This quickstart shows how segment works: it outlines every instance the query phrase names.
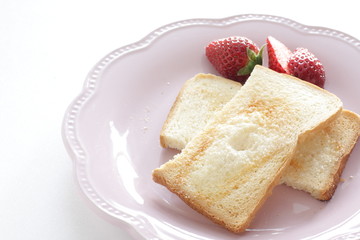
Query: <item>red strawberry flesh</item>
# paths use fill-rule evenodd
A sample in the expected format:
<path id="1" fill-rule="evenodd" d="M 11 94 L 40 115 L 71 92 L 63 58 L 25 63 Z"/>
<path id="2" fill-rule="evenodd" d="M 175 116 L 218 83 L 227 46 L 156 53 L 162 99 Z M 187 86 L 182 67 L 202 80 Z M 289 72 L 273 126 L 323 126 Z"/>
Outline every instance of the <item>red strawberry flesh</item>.
<path id="1" fill-rule="evenodd" d="M 288 70 L 288 60 L 290 57 L 292 53 L 291 52 L 283 43 L 271 36 L 269 36 L 266 40 L 267 44 L 268 58 L 268 64 L 269 68 L 280 73 L 289 73 Z"/>
<path id="2" fill-rule="evenodd" d="M 305 48 L 297 48 L 289 59 L 288 64 L 288 69 L 290 74 L 303 80 L 307 81 L 316 85 L 323 88 L 325 81 L 325 71 L 323 66 L 319 59 L 307 49 Z"/>

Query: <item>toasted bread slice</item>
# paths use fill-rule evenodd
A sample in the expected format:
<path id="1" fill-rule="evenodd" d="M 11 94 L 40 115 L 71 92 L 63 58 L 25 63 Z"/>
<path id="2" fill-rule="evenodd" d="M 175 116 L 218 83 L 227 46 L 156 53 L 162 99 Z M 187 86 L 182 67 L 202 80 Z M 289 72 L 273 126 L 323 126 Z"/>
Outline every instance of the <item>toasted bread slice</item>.
<path id="1" fill-rule="evenodd" d="M 153 177 L 154 181 L 165 186 L 179 197 L 192 208 L 233 232 L 241 232 L 246 229 L 258 210 L 271 193 L 274 186 L 278 184 L 282 173 L 289 163 L 295 151 L 297 144 L 307 133 L 321 128 L 339 115 L 342 109 L 342 103 L 336 96 L 322 89 L 293 77 L 277 73 L 267 68 L 260 66 L 256 66 L 247 82 L 225 106 L 219 111 L 215 115 L 202 131 L 198 133 L 174 159 L 169 161 L 153 171 Z"/>
<path id="2" fill-rule="evenodd" d="M 291 162 L 284 172 L 281 182 L 296 189 L 303 190 L 310 193 L 314 198 L 321 200 L 327 200 L 331 199 L 340 180 L 340 178 L 348 158 L 352 150 L 355 145 L 360 134 L 360 116 L 348 110 L 343 110 L 341 115 L 330 123 L 323 129 L 317 132 L 310 133 L 305 141 L 298 145 L 297 149 Z"/>
<path id="3" fill-rule="evenodd" d="M 302 190 L 308 192 L 315 198 L 319 200 L 330 200 L 333 195 L 338 184 L 347 159 L 356 143 L 360 133 L 360 117 L 356 114 L 347 110 L 343 110 L 342 114 L 328 125 L 324 130 L 309 135 L 304 143 L 299 144 L 291 163 L 284 173 L 281 182 L 296 189 Z M 182 150 L 198 131 L 202 130 L 215 112 L 219 110 L 234 96 L 241 86 L 238 82 L 221 78 L 210 74 L 199 74 L 186 82 L 173 105 L 161 132 L 161 142 L 162 146 Z"/>
<path id="4" fill-rule="evenodd" d="M 241 87 L 240 83 L 234 81 L 210 74 L 197 74 L 196 76 L 186 81 L 179 93 L 169 113 L 160 133 L 160 143 L 163 147 L 167 147 L 182 150 L 192 138 L 196 132 L 198 132 L 203 129 L 206 124 L 216 111 L 220 110 L 235 94 Z"/>

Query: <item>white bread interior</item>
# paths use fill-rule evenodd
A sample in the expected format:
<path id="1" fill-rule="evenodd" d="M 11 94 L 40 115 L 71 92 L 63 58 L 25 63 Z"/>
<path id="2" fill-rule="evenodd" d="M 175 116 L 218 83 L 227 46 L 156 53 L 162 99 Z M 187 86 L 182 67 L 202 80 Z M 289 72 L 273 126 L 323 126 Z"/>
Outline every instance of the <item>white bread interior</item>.
<path id="1" fill-rule="evenodd" d="M 304 142 L 299 144 L 290 165 L 285 171 L 282 177 L 281 182 L 296 189 L 305 191 L 309 193 L 315 198 L 319 200 L 329 200 L 331 199 L 340 180 L 341 175 L 347 159 L 356 143 L 360 133 L 360 118 L 357 114 L 347 110 L 343 110 L 340 116 L 332 121 L 325 129 L 309 135 Z M 163 126 L 160 136 L 161 146 L 175 149 L 182 150 L 195 134 L 204 128 L 215 112 L 221 110 L 224 105 L 232 98 L 241 87 L 240 83 L 209 74 L 198 74 L 186 82 L 177 97 L 169 113 L 166 121 Z"/>
<path id="2" fill-rule="evenodd" d="M 165 186 L 179 197 L 192 208 L 233 232 L 241 232 L 246 229 L 258 210 L 271 193 L 274 186 L 278 184 L 282 173 L 289 163 L 296 149 L 298 141 L 302 141 L 308 133 L 326 126 L 328 122 L 334 119 L 341 113 L 342 103 L 336 96 L 311 84 L 290 76 L 277 73 L 267 68 L 260 66 L 256 66 L 247 82 L 223 108 L 217 112 L 202 130 L 192 138 L 183 150 L 171 160 L 153 171 L 153 177 L 154 181 Z"/>
<path id="3" fill-rule="evenodd" d="M 169 112 L 169 113 L 160 133 L 160 144 L 166 148 L 172 148 L 182 150 L 195 134 L 204 128 L 209 119 L 229 101 L 241 87 L 240 83 L 218 76 L 210 74 L 198 74 L 185 82 Z"/>

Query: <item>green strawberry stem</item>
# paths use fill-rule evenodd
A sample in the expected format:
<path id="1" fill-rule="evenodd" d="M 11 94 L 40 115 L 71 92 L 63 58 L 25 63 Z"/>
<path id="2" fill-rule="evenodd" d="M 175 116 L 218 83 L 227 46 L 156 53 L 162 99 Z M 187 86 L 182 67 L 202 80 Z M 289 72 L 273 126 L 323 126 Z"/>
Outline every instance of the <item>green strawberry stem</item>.
<path id="1" fill-rule="evenodd" d="M 258 54 L 257 54 L 252 50 L 248 47 L 247 50 L 247 55 L 249 60 L 247 64 L 237 72 L 237 75 L 240 76 L 245 76 L 250 74 L 256 65 L 262 65 L 262 58 L 263 50 L 265 45 L 263 45 L 260 50 Z"/>

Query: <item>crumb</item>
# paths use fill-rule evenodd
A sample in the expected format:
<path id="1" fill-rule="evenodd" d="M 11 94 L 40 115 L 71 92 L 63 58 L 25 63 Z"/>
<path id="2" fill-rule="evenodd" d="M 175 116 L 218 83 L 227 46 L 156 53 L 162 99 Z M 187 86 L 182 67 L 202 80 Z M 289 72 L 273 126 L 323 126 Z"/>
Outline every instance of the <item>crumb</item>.
<path id="1" fill-rule="evenodd" d="M 349 175 L 349 179 L 353 179 L 355 177 L 351 175 L 350 177 Z"/>
<path id="2" fill-rule="evenodd" d="M 145 127 L 144 125 L 143 130 L 145 133 L 148 129 L 148 127 L 146 126 Z"/>
<path id="3" fill-rule="evenodd" d="M 344 178 L 340 178 L 340 182 L 345 182 L 346 180 Z"/>

